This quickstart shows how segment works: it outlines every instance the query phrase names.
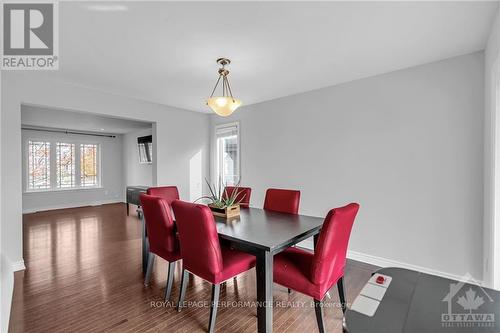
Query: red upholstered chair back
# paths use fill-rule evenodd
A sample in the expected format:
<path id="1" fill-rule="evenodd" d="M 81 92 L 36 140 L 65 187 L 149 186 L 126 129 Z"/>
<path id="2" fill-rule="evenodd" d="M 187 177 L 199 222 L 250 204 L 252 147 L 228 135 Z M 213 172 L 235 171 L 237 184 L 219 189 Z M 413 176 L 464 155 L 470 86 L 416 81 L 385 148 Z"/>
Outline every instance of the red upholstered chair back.
<path id="1" fill-rule="evenodd" d="M 337 278 L 340 276 L 331 276 L 338 272 L 342 272 L 345 266 L 347 249 L 351 231 L 355 218 L 360 206 L 356 203 L 352 203 L 343 207 L 330 210 L 324 222 L 315 251 L 313 263 L 311 267 L 311 278 L 313 283 L 320 284 L 336 281 L 329 281 L 333 278 Z"/>
<path id="2" fill-rule="evenodd" d="M 192 273 L 201 277 L 210 282 L 216 274 L 222 271 L 223 267 L 222 255 L 215 222 L 211 210 L 206 206 L 177 200 L 172 203 L 173 210 L 176 217 L 177 227 L 179 234 L 181 251 L 181 255 L 183 259 L 183 267 Z"/>
<path id="3" fill-rule="evenodd" d="M 161 187 L 152 187 L 147 189 L 147 194 L 154 196 L 163 198 L 163 199 L 167 200 L 168 204 L 171 205 L 173 201 L 179 199 L 179 195 L 178 190 L 176 186 L 163 186 Z"/>
<path id="4" fill-rule="evenodd" d="M 236 196 L 237 201 L 240 200 L 240 207 L 244 208 L 248 208 L 249 207 L 251 192 L 251 188 L 247 187 L 238 187 L 238 188 L 230 186 L 226 186 L 223 194 L 223 198 L 227 198 L 231 196 L 236 189 L 238 192 L 237 198 Z"/>
<path id="5" fill-rule="evenodd" d="M 177 248 L 177 243 L 175 233 L 175 229 L 170 206 L 166 200 L 162 198 L 145 194 L 140 194 L 140 200 L 146 224 L 147 232 L 149 240 L 150 251 L 154 253 L 160 254 L 164 252 L 174 252 Z"/>
<path id="6" fill-rule="evenodd" d="M 285 213 L 294 214 L 298 214 L 300 199 L 300 191 L 295 190 L 277 189 L 273 189 L 271 188 L 266 191 L 266 194 L 264 204 L 264 209 L 267 210 Z"/>

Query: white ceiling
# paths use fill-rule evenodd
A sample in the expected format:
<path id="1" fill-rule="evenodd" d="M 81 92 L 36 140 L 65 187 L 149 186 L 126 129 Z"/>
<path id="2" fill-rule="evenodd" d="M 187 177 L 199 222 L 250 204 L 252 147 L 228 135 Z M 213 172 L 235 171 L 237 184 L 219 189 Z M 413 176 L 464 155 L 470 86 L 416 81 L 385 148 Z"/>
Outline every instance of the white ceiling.
<path id="1" fill-rule="evenodd" d="M 21 110 L 21 122 L 24 127 L 39 127 L 81 131 L 111 134 L 123 134 L 145 129 L 151 129 L 152 125 L 151 123 L 108 117 L 86 113 L 75 112 L 66 110 L 45 108 L 36 106 L 22 105 Z"/>
<path id="2" fill-rule="evenodd" d="M 234 94 L 246 105 L 443 59 L 484 49 L 498 2 L 468 2 L 201 2 L 101 2 L 60 2 L 60 71 L 48 74 L 61 79 L 103 90 L 196 111 L 207 111 L 205 101 L 215 82 L 218 67 L 215 61 L 220 56 L 232 59 L 230 80 Z"/>

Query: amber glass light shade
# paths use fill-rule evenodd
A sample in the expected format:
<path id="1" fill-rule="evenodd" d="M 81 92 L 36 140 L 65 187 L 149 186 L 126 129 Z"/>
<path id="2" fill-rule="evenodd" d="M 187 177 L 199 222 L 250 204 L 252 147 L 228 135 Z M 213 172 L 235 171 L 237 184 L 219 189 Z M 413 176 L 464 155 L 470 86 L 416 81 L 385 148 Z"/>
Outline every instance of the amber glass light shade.
<path id="1" fill-rule="evenodd" d="M 217 115 L 221 116 L 226 117 L 230 115 L 242 104 L 241 100 L 235 98 L 229 97 L 212 97 L 207 100 L 208 105 Z"/>

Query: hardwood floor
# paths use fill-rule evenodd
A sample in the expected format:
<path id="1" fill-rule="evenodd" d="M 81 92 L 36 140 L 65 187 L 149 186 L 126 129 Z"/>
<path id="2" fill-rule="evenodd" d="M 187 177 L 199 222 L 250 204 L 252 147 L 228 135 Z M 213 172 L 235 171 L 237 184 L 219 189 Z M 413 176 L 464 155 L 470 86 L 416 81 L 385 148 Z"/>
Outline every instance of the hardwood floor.
<path id="1" fill-rule="evenodd" d="M 191 276 L 186 294 L 186 301 L 192 303 L 179 314 L 175 308 L 180 280 L 180 264 L 176 270 L 172 295 L 173 304 L 164 304 L 163 299 L 166 277 L 166 263 L 160 259 L 156 260 L 151 285 L 145 288 L 141 271 L 141 232 L 140 223 L 132 208 L 131 216 L 127 217 L 124 203 L 101 206 L 59 210 L 24 215 L 24 257 L 27 270 L 16 273 L 10 328 L 10 332 L 154 332 L 160 331 L 179 332 L 206 332 L 208 323 L 210 292 L 210 285 L 199 278 Z M 255 271 L 251 270 L 226 284 L 221 290 L 221 305 L 217 317 L 216 332 L 256 332 L 256 308 L 251 304 L 256 300 Z M 289 295 L 285 288 L 275 285 L 274 292 L 275 305 L 273 326 L 275 332 L 317 332 L 314 308 L 310 305 L 312 299 L 296 292 Z M 351 302 L 377 267 L 349 260 L 346 270 L 347 301 Z M 336 288 L 331 288 L 331 299 L 326 301 L 325 318 L 327 332 L 341 332 L 341 311 L 338 305 L 338 294 Z"/>

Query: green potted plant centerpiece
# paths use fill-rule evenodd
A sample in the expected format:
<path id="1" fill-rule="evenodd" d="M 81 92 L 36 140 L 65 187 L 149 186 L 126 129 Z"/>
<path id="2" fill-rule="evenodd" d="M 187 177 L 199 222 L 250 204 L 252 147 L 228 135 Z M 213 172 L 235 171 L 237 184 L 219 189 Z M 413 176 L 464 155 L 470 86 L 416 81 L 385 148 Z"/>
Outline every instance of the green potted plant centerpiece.
<path id="1" fill-rule="evenodd" d="M 234 185 L 234 190 L 230 193 L 227 192 L 226 187 L 223 183 L 220 177 L 218 184 L 211 184 L 206 178 L 205 180 L 208 186 L 211 195 L 201 197 L 195 201 L 206 199 L 210 200 L 208 206 L 211 210 L 214 216 L 229 218 L 239 216 L 240 212 L 240 203 L 244 198 L 245 195 L 241 193 L 239 188 L 239 184 Z"/>

